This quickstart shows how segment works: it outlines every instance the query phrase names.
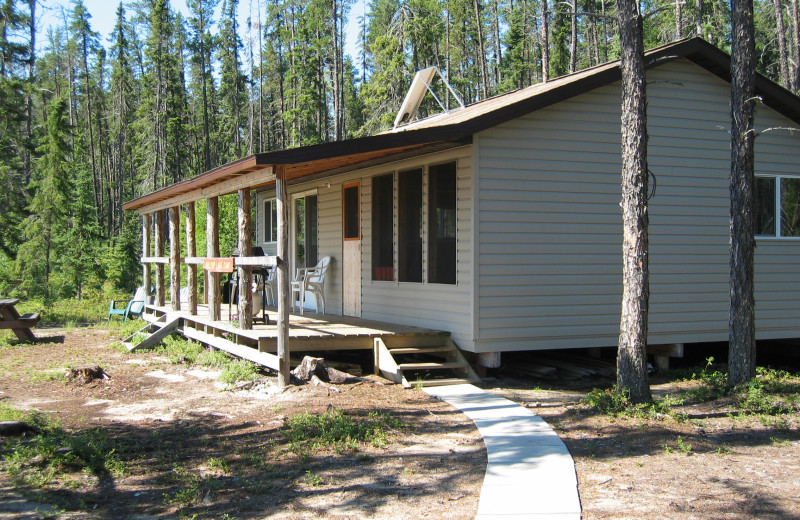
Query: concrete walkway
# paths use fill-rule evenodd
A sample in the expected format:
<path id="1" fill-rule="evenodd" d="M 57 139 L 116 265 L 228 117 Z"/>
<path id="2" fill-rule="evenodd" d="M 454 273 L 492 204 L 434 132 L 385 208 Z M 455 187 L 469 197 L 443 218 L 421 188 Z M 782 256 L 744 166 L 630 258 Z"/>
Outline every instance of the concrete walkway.
<path id="1" fill-rule="evenodd" d="M 486 392 L 472 385 L 459 385 L 423 388 L 426 392 L 449 403 L 463 412 L 473 421 L 483 437 L 487 449 L 488 461 L 480 498 L 476 520 L 581 520 L 581 510 L 573 459 L 564 444 L 547 423 L 529 410 L 513 402 Z"/>

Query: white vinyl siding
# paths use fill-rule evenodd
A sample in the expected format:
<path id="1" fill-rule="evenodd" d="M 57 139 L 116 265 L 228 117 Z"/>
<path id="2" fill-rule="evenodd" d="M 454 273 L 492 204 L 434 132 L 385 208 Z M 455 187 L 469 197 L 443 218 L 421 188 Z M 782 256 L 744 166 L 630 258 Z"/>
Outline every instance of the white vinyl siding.
<path id="1" fill-rule="evenodd" d="M 477 351 L 609 346 L 617 344 L 621 291 L 620 137 L 619 86 L 617 82 L 480 133 L 476 138 L 478 198 L 478 314 Z M 727 340 L 728 302 L 728 257 L 729 85 L 688 61 L 680 60 L 648 70 L 649 166 L 657 181 L 655 195 L 650 204 L 650 344 Z M 756 265 L 758 337 L 800 337 L 800 263 L 790 261 L 800 253 L 800 245 L 759 240 Z M 756 138 L 756 169 L 759 174 L 796 172 L 800 161 L 800 138 L 769 132 Z M 794 126 L 763 105 L 758 111 L 758 128 Z"/>
<path id="2" fill-rule="evenodd" d="M 318 181 L 289 186 L 289 194 L 316 188 L 318 197 L 319 257 L 331 256 L 333 260 L 326 284 L 326 313 L 342 314 L 342 276 L 340 263 L 342 258 L 342 184 L 356 180 L 361 180 L 362 318 L 448 331 L 460 346 L 468 348 L 472 342 L 472 237 L 471 233 L 472 183 L 472 147 L 466 146 L 453 150 L 436 153 L 380 166 L 359 170 Z M 372 176 L 422 167 L 427 170 L 428 165 L 457 161 L 457 281 L 456 285 L 378 281 L 371 280 L 372 208 Z M 274 197 L 274 191 L 263 191 L 258 194 L 259 211 L 263 211 L 263 200 Z M 427 197 L 427 175 L 423 175 L 423 197 Z M 428 271 L 426 254 L 423 258 L 423 272 Z M 423 251 L 427 251 L 426 247 L 427 231 L 423 235 Z M 256 236 L 263 236 L 263 230 L 258 227 Z M 263 226 L 263 220 L 259 219 L 258 226 Z"/>

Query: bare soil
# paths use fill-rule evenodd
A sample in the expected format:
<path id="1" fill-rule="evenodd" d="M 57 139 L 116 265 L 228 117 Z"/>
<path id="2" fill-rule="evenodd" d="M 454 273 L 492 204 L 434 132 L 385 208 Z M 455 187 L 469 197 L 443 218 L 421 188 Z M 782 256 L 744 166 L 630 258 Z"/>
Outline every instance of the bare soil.
<path id="1" fill-rule="evenodd" d="M 728 416 L 736 408 L 726 399 L 674 408 L 674 414 L 688 414 L 688 420 L 679 421 L 669 415 L 654 419 L 614 418 L 599 414 L 579 402 L 592 387 L 609 387 L 612 381 L 602 379 L 569 384 L 572 389 L 544 390 L 532 387 L 530 381 L 504 379 L 490 391 L 524 405 L 545 419 L 565 442 L 575 461 L 584 520 L 603 519 L 800 519 L 800 417 L 796 414 L 774 416 L 758 415 Z M 696 382 L 666 382 L 657 378 L 650 379 L 653 396 L 674 395 L 700 383 Z"/>
<path id="2" fill-rule="evenodd" d="M 169 362 L 158 351 L 129 354 L 111 347 L 114 331 L 80 327 L 69 332 L 36 330 L 38 336 L 63 334 L 64 342 L 0 347 L 0 402 L 49 414 L 71 432 L 101 427 L 115 443 L 125 467 L 102 477 L 65 468 L 45 488 L 14 488 L 0 465 L 0 518 L 126 518 L 333 519 L 474 518 L 487 457 L 477 430 L 463 414 L 417 390 L 404 390 L 381 379 L 350 385 L 336 385 L 340 394 L 309 385 L 278 392 L 267 383 L 248 390 L 220 391 L 214 371 Z M 579 402 L 592 387 L 611 385 L 607 378 L 564 383 L 503 378 L 483 387 L 528 407 L 548 421 L 566 443 L 575 460 L 584 519 L 800 519 L 800 419 L 796 413 L 777 416 L 730 416 L 734 404 L 723 400 L 676 408 L 688 421 L 666 416 L 652 419 L 614 418 L 598 414 Z M 359 416 L 380 409 L 401 420 L 406 427 L 392 431 L 388 447 L 360 446 L 357 451 L 318 448 L 308 453 L 292 452 L 281 430 L 287 418 L 303 412 L 321 413 L 332 408 Z M 73 365 L 98 363 L 112 377 L 86 384 L 49 378 Z M 696 383 L 653 380 L 654 395 L 679 392 Z"/>
<path id="3" fill-rule="evenodd" d="M 375 381 L 338 386 L 340 393 L 309 385 L 279 391 L 267 380 L 249 390 L 222 391 L 215 382 L 217 372 L 171 363 L 157 352 L 127 353 L 111 347 L 113 333 L 99 328 L 80 328 L 69 331 L 37 330 L 37 337 L 62 334 L 65 341 L 0 347 L 0 400 L 16 408 L 41 411 L 52 416 L 69 432 L 101 427 L 114 442 L 124 467 L 101 477 L 64 468 L 45 488 L 23 489 L 11 487 L 9 475 L 0 468 L 0 518 L 254 518 L 289 519 L 432 518 L 465 519 L 474 518 L 487 457 L 480 435 L 468 419 L 448 405 L 418 390 L 406 390 L 375 377 Z M 360 417 L 378 409 L 400 419 L 404 427 L 390 431 L 389 444 L 383 448 L 361 443 L 357 450 L 317 448 L 306 452 L 292 452 L 281 430 L 287 418 L 304 412 L 319 413 L 334 409 Z M 99 364 L 111 378 L 84 384 L 51 378 L 74 365 Z"/>

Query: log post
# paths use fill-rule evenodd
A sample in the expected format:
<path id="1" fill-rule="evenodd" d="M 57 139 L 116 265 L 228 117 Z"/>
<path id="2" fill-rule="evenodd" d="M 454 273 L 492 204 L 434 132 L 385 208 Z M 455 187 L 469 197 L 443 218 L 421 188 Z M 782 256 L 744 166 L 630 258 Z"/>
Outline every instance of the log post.
<path id="1" fill-rule="evenodd" d="M 151 256 L 151 223 L 150 214 L 142 214 L 142 256 L 147 257 Z M 145 292 L 145 304 L 149 303 L 149 298 L 151 291 L 151 265 L 148 263 L 142 263 L 143 277 L 143 285 Z"/>
<path id="2" fill-rule="evenodd" d="M 219 232 L 218 201 L 218 197 L 212 197 L 207 200 L 207 219 L 206 228 L 207 250 L 206 257 L 213 258 L 219 257 Z M 220 318 L 220 296 L 219 273 L 206 271 L 206 279 L 208 299 L 209 319 L 217 322 Z"/>
<path id="3" fill-rule="evenodd" d="M 170 252 L 169 262 L 170 264 L 170 296 L 172 309 L 175 311 L 181 311 L 180 292 L 180 287 L 181 283 L 180 276 L 180 210 L 179 206 L 174 206 L 169 208 L 169 230 Z"/>
<path id="4" fill-rule="evenodd" d="M 251 196 L 249 187 L 238 190 L 238 247 L 241 257 L 252 256 L 252 251 L 251 204 Z M 238 269 L 238 282 L 239 286 L 238 299 L 239 327 L 244 330 L 251 330 L 253 325 L 252 308 L 252 274 L 250 266 L 240 265 Z"/>
<path id="5" fill-rule="evenodd" d="M 196 247 L 195 233 L 196 229 L 195 216 L 195 204 L 193 200 L 186 204 L 186 235 L 187 251 L 186 255 L 189 257 L 195 257 L 197 252 Z M 198 302 L 197 293 L 197 264 L 187 264 L 188 307 L 188 310 L 191 315 L 197 315 L 197 306 Z"/>
<path id="6" fill-rule="evenodd" d="M 278 226 L 277 263 L 277 305 L 278 309 L 277 324 L 277 352 L 279 359 L 279 386 L 284 387 L 290 385 L 289 356 L 289 308 L 290 302 L 289 273 L 288 257 L 289 251 L 289 229 L 288 225 L 289 215 L 289 203 L 287 191 L 285 169 L 284 165 L 277 165 L 276 170 L 276 209 Z"/>
<path id="7" fill-rule="evenodd" d="M 165 239 L 164 226 L 164 212 L 160 210 L 154 213 L 155 221 L 155 240 L 154 255 L 157 257 L 164 257 L 164 243 Z M 156 293 L 155 304 L 158 306 L 165 306 L 165 294 L 164 263 L 156 263 Z"/>

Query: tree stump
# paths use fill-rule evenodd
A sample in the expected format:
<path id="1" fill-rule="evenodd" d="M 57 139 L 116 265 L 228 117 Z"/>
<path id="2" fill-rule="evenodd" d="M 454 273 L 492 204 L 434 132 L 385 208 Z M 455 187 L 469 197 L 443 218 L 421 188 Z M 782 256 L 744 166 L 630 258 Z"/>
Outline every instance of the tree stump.
<path id="1" fill-rule="evenodd" d="M 98 365 L 78 365 L 70 368 L 67 373 L 67 377 L 74 380 L 79 383 L 86 384 L 97 379 L 108 379 L 111 377 Z"/>
<path id="2" fill-rule="evenodd" d="M 305 356 L 300 364 L 292 371 L 292 375 L 297 379 L 304 382 L 313 381 L 314 376 L 318 377 L 321 381 L 339 384 L 360 379 L 349 374 L 326 366 L 323 358 L 317 358 L 309 356 Z"/>

